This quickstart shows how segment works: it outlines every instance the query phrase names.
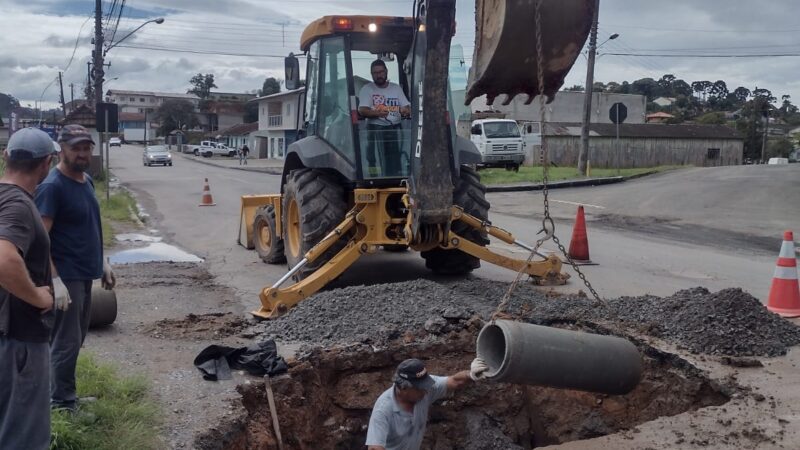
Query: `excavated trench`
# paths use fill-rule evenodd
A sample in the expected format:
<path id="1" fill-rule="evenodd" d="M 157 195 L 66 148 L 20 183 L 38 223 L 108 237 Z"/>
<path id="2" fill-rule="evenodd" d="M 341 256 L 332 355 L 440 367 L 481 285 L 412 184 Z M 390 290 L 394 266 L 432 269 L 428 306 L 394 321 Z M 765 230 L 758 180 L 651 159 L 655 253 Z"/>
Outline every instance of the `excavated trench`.
<path id="1" fill-rule="evenodd" d="M 540 387 L 485 383 L 476 384 L 437 403 L 431 411 L 423 449 L 526 449 L 611 434 L 663 416 L 670 416 L 708 406 L 724 404 L 729 400 L 732 388 L 719 385 L 683 359 L 634 340 L 643 356 L 645 369 L 642 382 L 630 393 L 621 397 Z M 480 324 L 475 320 L 465 329 L 434 340 L 411 342 L 397 341 L 380 350 L 363 344 L 346 347 L 313 350 L 293 361 L 288 375 L 273 379 L 272 383 L 285 449 L 363 449 L 370 412 L 375 399 L 389 386 L 395 366 L 404 359 L 414 357 L 426 360 L 431 373 L 447 375 L 466 368 L 474 357 L 475 339 Z M 278 449 L 263 383 L 242 384 L 239 388 L 247 415 L 224 424 L 197 438 L 195 445 L 202 449 Z M 579 328 L 604 333 L 597 325 L 584 323 Z M 578 328 L 574 323 L 560 323 L 561 327 Z"/>

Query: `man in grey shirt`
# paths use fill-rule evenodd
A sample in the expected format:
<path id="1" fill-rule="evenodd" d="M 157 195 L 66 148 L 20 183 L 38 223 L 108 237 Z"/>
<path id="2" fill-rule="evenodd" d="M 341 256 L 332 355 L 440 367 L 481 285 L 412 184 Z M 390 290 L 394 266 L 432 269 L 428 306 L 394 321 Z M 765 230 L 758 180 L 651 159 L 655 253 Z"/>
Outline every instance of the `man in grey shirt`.
<path id="1" fill-rule="evenodd" d="M 436 401 L 444 397 L 448 392 L 460 389 L 474 381 L 482 379 L 488 367 L 483 360 L 476 358 L 472 363 L 469 371 L 462 371 L 448 377 L 434 376 L 428 374 L 423 362 L 417 359 L 407 359 L 399 365 L 396 372 L 393 386 L 383 392 L 374 405 L 369 423 L 366 444 L 369 450 L 416 450 L 420 448 L 425 432 L 430 406 Z"/>

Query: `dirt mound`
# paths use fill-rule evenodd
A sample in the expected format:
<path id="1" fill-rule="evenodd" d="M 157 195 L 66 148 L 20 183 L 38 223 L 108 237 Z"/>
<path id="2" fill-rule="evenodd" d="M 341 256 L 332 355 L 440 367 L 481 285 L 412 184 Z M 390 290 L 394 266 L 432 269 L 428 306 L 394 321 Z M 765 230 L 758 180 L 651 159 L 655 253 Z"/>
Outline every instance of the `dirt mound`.
<path id="1" fill-rule="evenodd" d="M 675 343 L 693 352 L 729 356 L 771 356 L 784 355 L 789 347 L 800 343 L 800 328 L 770 312 L 756 299 L 740 289 L 732 288 L 713 293 L 704 288 L 685 289 L 667 297 L 644 296 L 608 299 L 603 306 L 583 296 L 555 296 L 529 285 L 521 284 L 512 297 L 508 311 L 515 318 L 533 323 L 544 324 L 563 322 L 601 322 L 608 328 L 627 334 L 632 332 L 655 336 Z M 506 283 L 475 279 L 467 279 L 445 284 L 424 280 L 368 286 L 356 286 L 322 292 L 299 304 L 285 317 L 257 325 L 252 333 L 285 341 L 301 341 L 318 345 L 365 343 L 380 345 L 399 339 L 410 341 L 461 330 L 473 314 L 488 319 L 508 287 Z"/>
<path id="2" fill-rule="evenodd" d="M 140 327 L 143 333 L 155 338 L 178 339 L 189 339 L 206 340 L 230 336 L 237 334 L 249 324 L 244 318 L 228 313 L 211 313 L 198 315 L 192 314 L 187 315 L 185 319 L 165 319 Z"/>
<path id="3" fill-rule="evenodd" d="M 258 334 L 274 337 L 283 341 L 298 341 L 325 345 L 363 342 L 382 345 L 398 338 L 416 339 L 423 335 L 435 335 L 463 329 L 466 321 L 476 314 L 484 316 L 494 309 L 494 304 L 471 295 L 461 295 L 452 287 L 426 280 L 367 286 L 354 286 L 322 292 L 300 303 L 286 316 L 257 325 L 254 331 Z"/>

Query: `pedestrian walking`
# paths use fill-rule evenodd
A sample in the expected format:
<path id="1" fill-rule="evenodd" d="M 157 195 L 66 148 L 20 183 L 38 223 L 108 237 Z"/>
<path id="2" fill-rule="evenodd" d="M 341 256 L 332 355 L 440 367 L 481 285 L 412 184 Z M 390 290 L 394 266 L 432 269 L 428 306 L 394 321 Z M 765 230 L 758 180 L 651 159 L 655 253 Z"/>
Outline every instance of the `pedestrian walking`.
<path id="1" fill-rule="evenodd" d="M 59 292 L 65 292 L 66 302 L 57 306 L 51 341 L 51 407 L 73 410 L 77 408 L 75 373 L 78 354 L 88 331 L 91 302 L 91 290 L 93 280 L 102 278 L 103 288 L 112 289 L 115 283 L 113 271 L 103 257 L 101 221 L 98 202 L 95 196 L 93 180 L 85 171 L 89 168 L 94 142 L 89 132 L 81 125 L 67 125 L 61 130 L 58 140 L 61 147 L 61 160 L 36 190 L 35 201 L 51 240 L 51 257 L 55 271 L 53 281 L 57 302 Z"/>
<path id="2" fill-rule="evenodd" d="M 248 163 L 247 161 L 249 153 L 249 148 L 245 143 L 240 150 L 239 154 L 240 156 L 240 165 L 247 165 Z"/>
<path id="3" fill-rule="evenodd" d="M 0 181 L 0 449 L 48 449 L 50 442 L 49 381 L 50 370 L 48 345 L 53 318 L 52 309 L 54 304 L 50 258 L 50 240 L 35 205 L 33 196 L 36 187 L 47 175 L 55 150 L 52 139 L 45 133 L 35 128 L 26 128 L 13 133 L 4 152 L 5 171 Z"/>

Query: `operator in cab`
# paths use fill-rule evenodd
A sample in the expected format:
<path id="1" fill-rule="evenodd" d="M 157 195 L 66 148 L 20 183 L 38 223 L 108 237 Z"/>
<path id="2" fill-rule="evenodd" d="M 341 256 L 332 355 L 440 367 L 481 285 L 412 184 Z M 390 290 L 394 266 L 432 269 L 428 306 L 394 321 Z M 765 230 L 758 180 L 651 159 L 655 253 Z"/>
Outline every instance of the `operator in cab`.
<path id="1" fill-rule="evenodd" d="M 359 93 L 359 114 L 367 120 L 368 137 L 369 143 L 367 153 L 369 176 L 396 176 L 402 173 L 401 163 L 400 132 L 402 118 L 410 117 L 410 103 L 399 85 L 388 81 L 388 72 L 386 63 L 379 59 L 372 62 L 370 69 L 373 82 L 363 86 Z M 378 160 L 381 154 L 384 161 Z"/>
<path id="2" fill-rule="evenodd" d="M 370 419 L 365 443 L 369 450 L 418 450 L 421 446 L 426 428 L 430 406 L 449 393 L 463 388 L 475 381 L 485 378 L 489 366 L 479 357 L 472 362 L 469 370 L 462 371 L 448 377 L 430 375 L 422 361 L 418 359 L 408 359 L 400 363 L 396 370 L 392 386 L 382 393 L 374 405 Z"/>

